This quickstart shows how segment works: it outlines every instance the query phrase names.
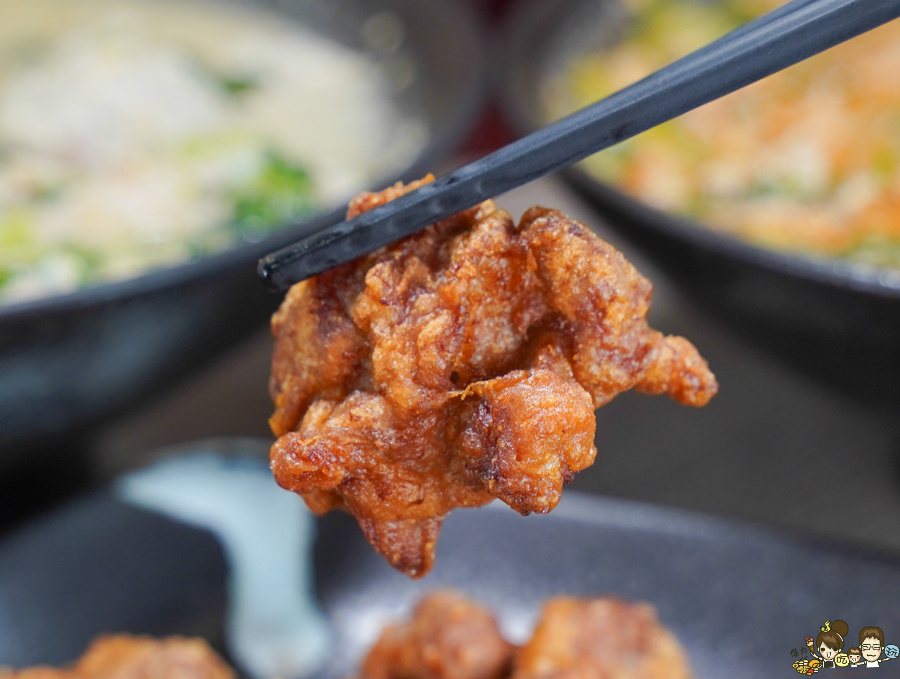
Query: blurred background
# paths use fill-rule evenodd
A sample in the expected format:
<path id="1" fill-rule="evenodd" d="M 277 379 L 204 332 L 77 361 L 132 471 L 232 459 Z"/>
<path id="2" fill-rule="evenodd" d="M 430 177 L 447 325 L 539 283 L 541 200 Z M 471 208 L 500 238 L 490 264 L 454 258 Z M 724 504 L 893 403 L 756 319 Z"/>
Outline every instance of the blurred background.
<path id="1" fill-rule="evenodd" d="M 209 437 L 270 437 L 268 382 L 272 342 L 266 321 L 279 302 L 253 276 L 255 258 L 337 218 L 340 202 L 358 190 L 457 166 L 620 87 L 767 8 L 767 2 L 678 3 L 629 2 L 614 11 L 599 1 L 462 0 L 458 3 L 348 2 L 294 4 L 308 26 L 366 54 L 366 59 L 284 33 L 283 48 L 340 86 L 307 91 L 248 35 L 245 49 L 257 72 L 216 51 L 216 31 L 233 31 L 228 18 L 201 31 L 207 38 L 194 45 L 227 101 L 221 112 L 171 70 L 178 59 L 128 25 L 99 26 L 95 46 L 83 35 L 66 39 L 36 71 L 28 43 L 0 70 L 0 322 L 0 528 L 8 532 L 65 501 L 150 461 L 158 448 Z M 766 128 L 751 101 L 725 105 L 610 154 L 611 159 L 539 181 L 497 199 L 516 218 L 533 203 L 562 209 L 614 244 L 654 283 L 653 327 L 690 338 L 716 373 L 722 390 L 708 407 L 694 411 L 662 398 L 626 393 L 597 413 L 597 462 L 572 483 L 578 490 L 725 515 L 900 552 L 900 281 L 899 107 L 881 97 L 900 69 L 847 73 L 846 59 L 825 55 L 818 67 L 791 75 L 806 98 L 783 102 L 775 86 L 751 92 L 779 116 Z M 116 91 L 135 87 L 135 73 L 146 73 L 158 97 L 197 97 L 194 120 L 160 120 L 160 135 L 179 134 L 180 182 L 196 182 L 209 203 L 185 205 L 170 197 L 157 167 L 166 137 L 139 140 L 142 155 L 117 147 L 133 134 L 64 110 L 42 128 L 29 113 L 66 82 L 65 63 L 96 64 L 101 75 L 69 96 L 87 106 L 105 78 Z M 136 221 L 128 228 L 151 236 L 104 251 L 89 244 L 115 241 L 103 225 L 163 204 L 182 230 L 162 233 L 154 223 Z M 38 252 L 26 228 L 58 231 L 77 217 L 93 230 L 85 246 L 56 236 L 53 253 Z M 338 123 L 336 144 L 293 137 L 295 126 L 318 129 L 325 121 Z M 863 70 L 900 39 L 875 36 L 855 63 Z M 843 104 L 853 130 L 868 129 L 834 151 L 820 140 L 841 141 Z M 881 102 L 871 125 L 859 126 L 860 100 Z M 321 106 L 299 121 L 284 114 L 314 97 Z M 130 193 L 141 176 L 155 187 L 149 198 Z M 95 202 L 103 195 L 131 196 L 108 208 Z M 231 124 L 235 106 L 259 120 Z M 809 122 L 823 100 L 832 119 Z M 129 113 L 136 95 L 110 105 Z M 66 202 L 87 184 L 95 193 Z M 215 140 L 190 134 L 217 128 Z M 14 0 L 0 0 L 0 14 L 11 10 Z M 270 3 L 290 15 L 292 3 Z M 0 28 L 0 46 L 14 39 Z M 137 43 L 119 44 L 130 30 Z M 116 54 L 115 68 L 100 62 Z"/>

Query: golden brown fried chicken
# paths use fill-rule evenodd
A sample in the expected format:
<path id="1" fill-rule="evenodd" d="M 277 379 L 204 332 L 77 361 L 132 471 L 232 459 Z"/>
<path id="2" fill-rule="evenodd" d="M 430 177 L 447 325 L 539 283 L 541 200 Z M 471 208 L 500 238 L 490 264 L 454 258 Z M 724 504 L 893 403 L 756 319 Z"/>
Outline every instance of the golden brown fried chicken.
<path id="1" fill-rule="evenodd" d="M 517 653 L 512 679 L 692 679 L 693 675 L 686 655 L 675 637 L 659 623 L 652 607 L 647 604 L 628 604 L 611 598 L 583 599 L 561 597 L 546 601 L 532 639 Z"/>
<path id="2" fill-rule="evenodd" d="M 555 211 L 532 207 L 516 225 L 507 213 L 488 201 L 390 246 L 293 286 L 272 322 L 276 340 L 270 389 L 277 408 L 269 423 L 279 438 L 271 450 L 272 468 L 279 485 L 299 493 L 316 513 L 340 507 L 354 513 L 369 542 L 399 570 L 418 578 L 430 569 L 443 516 L 455 507 L 484 505 L 496 496 L 521 513 L 548 512 L 558 503 L 563 484 L 594 461 L 595 409 L 627 389 L 668 394 L 683 403 L 700 407 L 716 393 L 717 384 L 705 361 L 685 338 L 663 336 L 646 325 L 652 287 L 620 253 L 580 224 Z M 349 218 L 417 187 L 419 182 L 357 197 L 349 206 Z"/>
<path id="3" fill-rule="evenodd" d="M 630 604 L 611 598 L 582 599 L 570 597 L 553 598 L 546 602 L 532 637 L 523 647 L 517 649 L 504 640 L 492 614 L 454 591 L 432 593 L 420 602 L 409 622 L 387 627 L 364 661 L 360 672 L 360 679 L 547 679 L 693 679 L 685 652 L 672 633 L 659 623 L 652 607 L 647 604 Z"/>
<path id="4" fill-rule="evenodd" d="M 65 669 L 46 667 L 36 667 L 18 671 L 0 668 L 0 679 L 235 679 L 235 674 L 204 641 L 198 639 L 170 638 L 158 640 L 147 637 L 117 636 L 98 637 L 87 651 L 71 668 Z"/>
<path id="5" fill-rule="evenodd" d="M 445 591 L 430 594 L 419 603 L 409 623 L 387 626 L 364 661 L 361 670 L 361 679 L 503 679 L 508 676 L 514 649 L 501 635 L 496 621 L 490 612 L 455 592 Z"/>

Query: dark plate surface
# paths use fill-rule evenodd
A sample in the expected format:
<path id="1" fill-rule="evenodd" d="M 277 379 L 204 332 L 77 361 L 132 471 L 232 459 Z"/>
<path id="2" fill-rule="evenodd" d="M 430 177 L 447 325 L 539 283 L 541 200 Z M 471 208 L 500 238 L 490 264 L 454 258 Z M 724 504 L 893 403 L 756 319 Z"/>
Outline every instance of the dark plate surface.
<path id="1" fill-rule="evenodd" d="M 188 264 L 68 294 L 0 308 L 0 468 L 9 458 L 30 455 L 33 448 L 58 448 L 60 435 L 67 444 L 75 431 L 126 408 L 184 377 L 266 322 L 280 300 L 266 290 L 256 275 L 256 261 L 262 256 L 341 218 L 343 208 L 283 229 L 260 243 L 243 246 Z M 477 118 L 484 95 L 483 42 L 479 23 L 466 4 L 457 0 L 258 0 L 252 3 L 300 20 L 343 43 L 363 48 L 363 27 L 369 17 L 388 10 L 401 20 L 406 34 L 401 51 L 414 59 L 417 73 L 412 85 L 400 96 L 400 105 L 418 112 L 429 126 L 430 143 L 401 176 L 407 180 L 433 170 L 451 153 Z M 386 177 L 375 188 L 381 188 L 401 177 Z"/>
<path id="2" fill-rule="evenodd" d="M 555 594 L 608 595 L 651 602 L 687 648 L 699 678 L 795 677 L 791 653 L 826 620 L 847 620 L 853 638 L 862 626 L 879 625 L 891 643 L 900 636 L 900 560 L 841 545 L 825 545 L 775 533 L 758 527 L 638 504 L 568 493 L 558 508 L 548 516 L 523 518 L 497 503 L 486 509 L 457 511 L 448 518 L 439 543 L 437 566 L 423 581 L 411 581 L 393 571 L 369 548 L 351 517 L 333 513 L 321 521 L 315 552 L 318 596 L 336 631 L 337 645 L 332 661 L 318 676 L 329 679 L 347 676 L 384 621 L 405 613 L 418 595 L 432 588 L 455 587 L 477 597 L 498 612 L 505 630 L 518 641 L 527 636 L 540 601 Z M 78 501 L 4 540 L 0 548 L 0 664 L 62 663 L 76 657 L 95 634 L 112 631 L 204 634 L 222 649 L 222 613 L 226 604 L 226 575 L 222 552 L 210 534 L 125 505 L 106 493 Z M 879 676 L 897 676 L 891 664 L 881 669 Z"/>
<path id="3" fill-rule="evenodd" d="M 895 350 L 900 343 L 900 272 L 833 260 L 806 258 L 764 249 L 644 205 L 575 166 L 563 173 L 568 182 L 609 220 L 610 225 L 646 254 L 713 316 L 791 366 L 860 400 L 894 414 L 900 403 L 900 354 Z M 529 132 L 541 124 L 539 86 L 544 79 L 554 76 L 570 57 L 614 43 L 624 18 L 612 8 L 612 0 L 534 0 L 523 4 L 510 23 L 506 48 L 506 75 L 503 92 L 505 112 L 519 133 Z"/>

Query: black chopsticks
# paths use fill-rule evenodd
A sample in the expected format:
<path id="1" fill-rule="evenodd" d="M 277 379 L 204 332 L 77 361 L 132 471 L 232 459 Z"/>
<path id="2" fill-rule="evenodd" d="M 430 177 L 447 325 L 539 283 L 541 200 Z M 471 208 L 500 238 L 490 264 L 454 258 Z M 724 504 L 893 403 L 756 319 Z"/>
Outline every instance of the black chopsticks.
<path id="1" fill-rule="evenodd" d="M 584 158 L 900 16 L 900 0 L 795 0 L 741 27 L 714 42 L 630 86 L 385 205 L 316 233 L 260 260 L 258 272 L 269 286 L 279 290 L 409 235 L 434 222 L 579 161 Z"/>

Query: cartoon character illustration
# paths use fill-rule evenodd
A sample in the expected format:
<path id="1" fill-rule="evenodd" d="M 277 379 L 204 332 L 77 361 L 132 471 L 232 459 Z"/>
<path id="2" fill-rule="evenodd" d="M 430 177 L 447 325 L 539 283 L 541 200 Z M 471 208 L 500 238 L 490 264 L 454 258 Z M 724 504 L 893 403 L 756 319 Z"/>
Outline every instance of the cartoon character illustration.
<path id="1" fill-rule="evenodd" d="M 807 645 L 813 658 L 821 660 L 821 666 L 825 668 L 836 668 L 835 657 L 842 652 L 844 644 L 844 636 L 850 631 L 847 623 L 841 620 L 834 621 L 826 621 L 813 644 L 811 638 L 807 637 Z M 881 646 L 877 652 L 881 654 Z"/>
<path id="2" fill-rule="evenodd" d="M 895 658 L 900 654 L 900 649 L 893 645 L 886 647 L 884 645 L 884 634 L 880 627 L 864 627 L 859 634 L 859 647 L 866 667 L 879 667 L 881 663 L 886 662 Z M 883 650 L 885 657 L 882 658 Z"/>
<path id="3" fill-rule="evenodd" d="M 862 657 L 859 647 L 851 647 L 848 651 L 849 666 L 856 667 L 860 665 Z"/>
<path id="4" fill-rule="evenodd" d="M 802 659 L 794 662 L 793 666 L 799 674 L 811 675 L 819 671 L 820 661 L 816 659 L 808 660 L 810 659 Z"/>

